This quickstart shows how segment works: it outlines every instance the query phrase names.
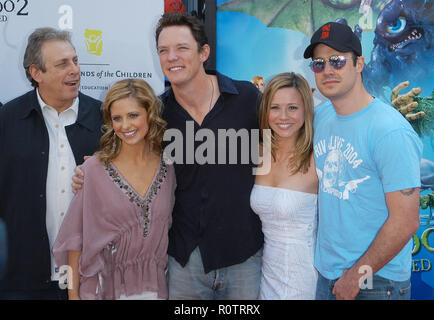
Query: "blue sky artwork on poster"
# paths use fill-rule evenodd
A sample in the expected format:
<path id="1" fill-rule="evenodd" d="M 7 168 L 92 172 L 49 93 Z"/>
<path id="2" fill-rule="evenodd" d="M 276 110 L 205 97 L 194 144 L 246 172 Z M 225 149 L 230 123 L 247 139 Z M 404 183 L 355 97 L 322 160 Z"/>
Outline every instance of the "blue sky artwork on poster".
<path id="1" fill-rule="evenodd" d="M 434 218 L 432 214 L 434 209 L 434 100 L 433 93 L 434 85 L 431 65 L 434 58 L 433 42 L 434 30 L 434 13 L 432 0 L 217 0 L 217 70 L 229 76 L 241 80 L 250 80 L 257 75 L 262 76 L 266 81 L 279 72 L 292 71 L 302 74 L 314 88 L 314 77 L 308 66 L 309 62 L 302 57 L 314 31 L 323 24 L 329 21 L 336 21 L 348 24 L 361 39 L 365 65 L 363 76 L 365 85 L 370 93 L 391 104 L 392 90 L 398 87 L 399 95 L 403 95 L 415 87 L 416 95 L 410 99 L 418 103 L 417 108 L 403 114 L 419 135 L 424 145 L 423 158 L 421 165 L 421 180 L 420 227 L 414 238 L 412 285 L 412 299 L 434 299 Z M 316 106 L 327 100 L 316 90 L 314 95 Z"/>

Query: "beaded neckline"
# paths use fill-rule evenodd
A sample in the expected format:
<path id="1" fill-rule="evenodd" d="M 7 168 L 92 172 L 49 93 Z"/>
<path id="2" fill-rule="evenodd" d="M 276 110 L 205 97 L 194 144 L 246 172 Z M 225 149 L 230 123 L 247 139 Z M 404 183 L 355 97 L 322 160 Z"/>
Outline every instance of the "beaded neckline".
<path id="1" fill-rule="evenodd" d="M 161 155 L 158 169 L 156 174 L 147 192 L 144 197 L 140 196 L 131 186 L 127 181 L 111 162 L 106 162 L 104 165 L 106 171 L 107 171 L 110 178 L 116 185 L 118 185 L 123 192 L 129 199 L 129 201 L 134 203 L 141 209 L 140 214 L 142 218 L 144 223 L 143 232 L 143 236 L 146 237 L 148 236 L 151 219 L 151 203 L 157 194 L 162 184 L 165 179 L 167 172 L 167 165 L 164 161 Z"/>

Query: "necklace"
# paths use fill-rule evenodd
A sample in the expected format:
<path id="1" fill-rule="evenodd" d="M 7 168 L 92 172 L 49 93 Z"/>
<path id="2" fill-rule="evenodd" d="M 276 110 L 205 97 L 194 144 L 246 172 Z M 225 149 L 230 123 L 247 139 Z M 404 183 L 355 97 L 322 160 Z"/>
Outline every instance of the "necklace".
<path id="1" fill-rule="evenodd" d="M 208 112 L 211 110 L 212 106 L 213 97 L 214 93 L 214 87 L 212 79 L 210 77 L 210 80 L 212 88 L 212 93 L 210 101 L 209 109 Z"/>

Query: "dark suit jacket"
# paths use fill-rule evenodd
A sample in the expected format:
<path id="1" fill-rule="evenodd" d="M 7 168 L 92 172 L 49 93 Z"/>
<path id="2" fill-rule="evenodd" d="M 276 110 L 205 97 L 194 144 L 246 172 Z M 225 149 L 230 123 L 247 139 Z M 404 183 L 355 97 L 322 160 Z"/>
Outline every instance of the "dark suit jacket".
<path id="1" fill-rule="evenodd" d="M 8 235 L 8 257 L 6 274 L 0 281 L 0 291 L 15 290 L 41 290 L 47 288 L 51 281 L 51 267 L 49 242 L 46 227 L 46 183 L 48 166 L 49 146 L 49 137 L 35 89 L 5 104 L 0 110 L 0 217 L 5 221 Z M 67 136 L 73 152 L 77 165 L 83 163 L 83 156 L 93 154 L 98 148 L 101 135 L 102 115 L 100 109 L 101 102 L 90 97 L 80 93 L 77 121 L 72 125 L 65 127 Z"/>

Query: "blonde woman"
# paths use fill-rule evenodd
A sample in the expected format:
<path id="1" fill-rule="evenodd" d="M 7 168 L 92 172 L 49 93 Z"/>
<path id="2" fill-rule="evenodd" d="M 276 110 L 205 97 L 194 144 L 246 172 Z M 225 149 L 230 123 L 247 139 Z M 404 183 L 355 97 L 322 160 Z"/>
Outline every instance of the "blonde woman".
<path id="1" fill-rule="evenodd" d="M 271 129 L 271 162 L 269 174 L 257 175 L 251 195 L 251 207 L 260 217 L 265 238 L 261 281 L 259 299 L 315 299 L 317 273 L 313 266 L 313 260 L 317 223 L 317 200 L 318 184 L 313 155 L 313 119 L 314 113 L 312 91 L 307 82 L 302 76 L 294 73 L 283 73 L 274 77 L 267 83 L 260 106 L 259 119 L 261 129 Z"/>
<path id="2" fill-rule="evenodd" d="M 72 201 L 57 238 L 53 251 L 58 266 L 69 265 L 70 279 L 68 286 L 69 299 L 166 299 L 168 295 L 165 271 L 167 264 L 168 230 L 171 223 L 171 212 L 174 202 L 175 177 L 173 167 L 165 164 L 162 157 L 161 143 L 166 123 L 161 118 L 162 105 L 150 86 L 144 80 L 134 79 L 127 79 L 115 83 L 107 93 L 103 106 L 105 132 L 100 142 L 101 150 L 97 152 L 82 165 L 84 176 L 84 184 Z"/>

